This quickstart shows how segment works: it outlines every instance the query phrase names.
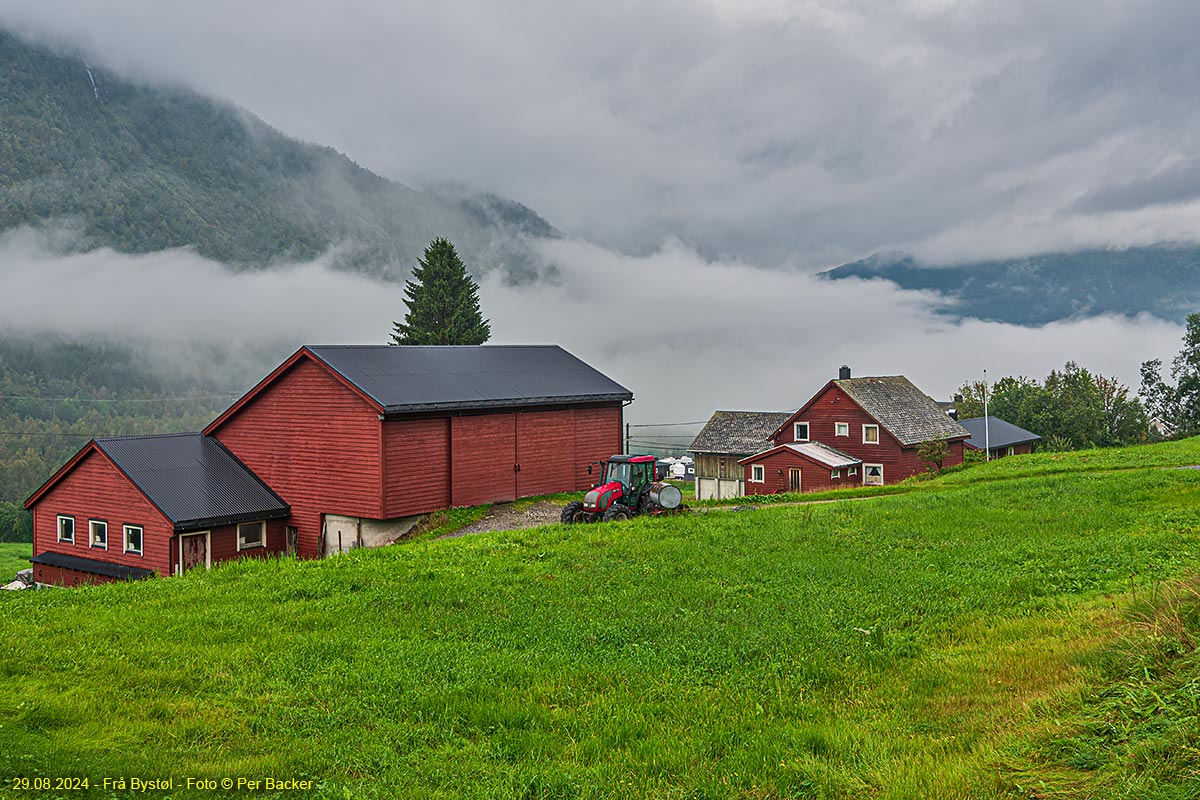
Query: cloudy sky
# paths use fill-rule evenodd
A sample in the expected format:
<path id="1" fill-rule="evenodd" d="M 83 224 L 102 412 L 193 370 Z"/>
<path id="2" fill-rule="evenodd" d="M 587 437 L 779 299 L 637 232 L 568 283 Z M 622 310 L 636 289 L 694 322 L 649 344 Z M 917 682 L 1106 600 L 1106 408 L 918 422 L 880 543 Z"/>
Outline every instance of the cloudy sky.
<path id="1" fill-rule="evenodd" d="M 649 253 L 674 236 L 703 254 L 812 268 L 846 261 L 879 249 L 904 249 L 938 260 L 1195 236 L 1200 215 L 1200 111 L 1194 95 L 1200 67 L 1200 5 L 1190 0 L 799 0 L 649 0 L 581 3 L 556 1 L 413 3 L 382 0 L 168 3 L 151 0 L 0 0 L 0 23 L 86 49 L 99 61 L 135 76 L 185 84 L 243 105 L 289 134 L 337 147 L 377 172 L 412 183 L 456 181 L 522 200 L 568 232 L 627 253 Z"/>
<path id="2" fill-rule="evenodd" d="M 777 408 L 797 405 L 845 361 L 860 374 L 905 373 L 941 396 L 981 370 L 1039 376 L 1070 358 L 1135 384 L 1139 361 L 1177 351 L 1181 329 L 1155 320 L 1093 319 L 1029 329 L 936 316 L 939 298 L 902 292 L 887 284 L 815 282 L 806 272 L 883 250 L 904 250 L 934 262 L 1198 238 L 1200 204 L 1200 104 L 1195 103 L 1200 5 L 1190 0 L 1086 1 L 648 0 L 603 3 L 523 2 L 208 2 L 0 0 L 0 23 L 40 40 L 78 48 L 111 69 L 142 80 L 183 84 L 244 106 L 290 135 L 336 147 L 378 173 L 413 184 L 455 182 L 522 200 L 570 235 L 545 251 L 564 270 L 561 284 L 519 291 L 490 280 L 481 292 L 497 341 L 560 342 L 636 390 L 642 420 L 690 419 L 718 407 Z M 143 336 L 252 336 L 247 318 L 293 341 L 380 341 L 398 313 L 399 295 L 313 264 L 238 279 L 184 251 L 134 259 L 104 251 L 60 260 L 43 253 L 36 237 L 20 232 L 0 240 L 0 287 L 31 298 L 11 325 L 36 327 L 57 302 L 69 330 L 105 332 L 117 321 Z M 233 309 L 288 291 L 305 314 L 231 313 L 229 326 L 131 307 L 128 316 L 89 310 L 92 295 L 119 283 L 130 298 L 177 290 L 243 298 Z M 45 287 L 55 273 L 73 277 L 77 303 Z M 359 307 L 351 319 L 330 320 L 329 297 Z M 599 275 L 639 290 L 618 300 Z"/>

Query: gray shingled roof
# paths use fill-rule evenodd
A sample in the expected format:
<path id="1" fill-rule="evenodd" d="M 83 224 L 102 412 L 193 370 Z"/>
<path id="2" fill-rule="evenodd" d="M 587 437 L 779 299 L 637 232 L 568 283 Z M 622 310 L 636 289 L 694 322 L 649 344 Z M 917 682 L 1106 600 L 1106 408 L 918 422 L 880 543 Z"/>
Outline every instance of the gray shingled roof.
<path id="1" fill-rule="evenodd" d="M 970 435 L 968 431 L 948 416 L 934 401 L 903 376 L 851 378 L 833 382 L 905 446 L 911 446 L 928 440 L 962 438 Z"/>
<path id="2" fill-rule="evenodd" d="M 747 455 L 761 452 L 771 447 L 771 435 L 788 420 L 792 412 L 770 412 L 716 411 L 688 448 L 691 453 L 717 453 L 739 455 Z"/>
<path id="3" fill-rule="evenodd" d="M 386 414 L 512 406 L 549 405 L 578 402 L 632 401 L 632 392 L 556 345 L 534 346 L 406 346 L 368 345 L 364 346 L 308 346 L 310 352 L 383 407 Z"/>
<path id="4" fill-rule="evenodd" d="M 177 532 L 193 530 L 254 520 L 287 517 L 290 513 L 290 507 L 252 472 L 216 440 L 198 433 L 96 439 L 96 444 L 172 523 Z"/>
<path id="5" fill-rule="evenodd" d="M 991 449 L 1013 446 L 1040 441 L 1043 437 L 994 416 L 989 416 L 987 425 L 986 438 L 985 433 L 984 417 L 958 421 L 972 435 L 966 443 L 981 450 L 985 449 L 985 438 Z"/>

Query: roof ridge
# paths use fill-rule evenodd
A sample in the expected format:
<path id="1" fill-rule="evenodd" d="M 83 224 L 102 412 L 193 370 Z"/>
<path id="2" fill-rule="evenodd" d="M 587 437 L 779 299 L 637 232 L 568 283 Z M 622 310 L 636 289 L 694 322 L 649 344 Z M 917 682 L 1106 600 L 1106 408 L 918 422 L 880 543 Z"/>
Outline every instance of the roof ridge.
<path id="1" fill-rule="evenodd" d="M 130 435 L 107 437 L 94 437 L 94 441 L 98 443 L 103 442 L 109 442 L 148 439 L 180 437 L 189 436 L 203 436 L 202 432 L 182 432 L 134 435 Z"/>

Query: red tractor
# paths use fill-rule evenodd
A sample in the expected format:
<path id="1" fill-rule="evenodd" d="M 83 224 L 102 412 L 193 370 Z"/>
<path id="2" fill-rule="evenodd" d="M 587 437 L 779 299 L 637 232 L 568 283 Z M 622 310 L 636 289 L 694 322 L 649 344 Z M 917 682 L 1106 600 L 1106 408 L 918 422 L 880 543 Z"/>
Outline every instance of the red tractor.
<path id="1" fill-rule="evenodd" d="M 648 514 L 654 515 L 686 511 L 680 490 L 672 484 L 657 481 L 656 458 L 649 455 L 614 455 L 609 460 L 599 463 L 602 469 L 599 483 L 587 493 L 582 501 L 574 501 L 566 505 L 561 514 L 561 521 L 568 524 L 629 519 L 637 515 Z M 594 465 L 589 463 L 588 470 L 591 474 Z"/>

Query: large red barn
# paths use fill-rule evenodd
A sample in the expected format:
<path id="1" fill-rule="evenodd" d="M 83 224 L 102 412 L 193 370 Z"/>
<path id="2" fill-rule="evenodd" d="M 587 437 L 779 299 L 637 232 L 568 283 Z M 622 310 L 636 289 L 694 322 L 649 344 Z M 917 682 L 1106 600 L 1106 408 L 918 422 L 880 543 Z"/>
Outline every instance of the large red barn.
<path id="1" fill-rule="evenodd" d="M 398 347 L 386 346 L 304 346 L 198 434 L 186 434 L 157 454 L 160 474 L 186 475 L 189 482 L 150 492 L 134 472 L 161 437 L 93 441 L 27 501 L 35 516 L 35 556 L 40 581 L 70 584 L 163 574 L 240 555 L 238 524 L 263 521 L 261 552 L 286 551 L 313 558 L 404 532 L 423 514 L 450 507 L 467 506 L 590 487 L 587 465 L 622 451 L 623 406 L 633 399 L 631 392 L 557 346 Z M 183 519 L 164 506 L 163 498 L 189 491 L 193 504 L 216 506 L 229 500 L 228 487 L 214 479 L 218 459 L 212 453 L 222 454 L 248 482 L 268 493 L 275 505 L 241 509 L 246 514 Z M 63 540 L 58 517 L 134 525 L 146 542 L 135 552 Z M 211 457 L 190 460 L 186 447 L 198 448 Z M 125 462 L 114 456 L 117 441 L 124 442 Z"/>

